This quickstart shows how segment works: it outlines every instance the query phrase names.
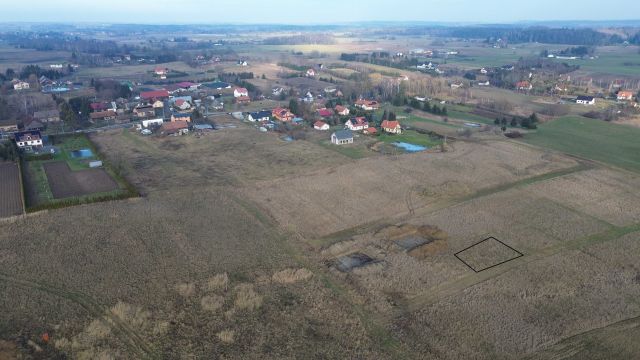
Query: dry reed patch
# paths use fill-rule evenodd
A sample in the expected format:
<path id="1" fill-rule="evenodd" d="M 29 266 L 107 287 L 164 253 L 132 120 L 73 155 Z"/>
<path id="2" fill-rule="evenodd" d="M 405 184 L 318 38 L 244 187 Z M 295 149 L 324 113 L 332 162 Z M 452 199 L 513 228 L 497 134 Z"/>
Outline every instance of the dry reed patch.
<path id="1" fill-rule="evenodd" d="M 226 344 L 230 344 L 234 343 L 235 339 L 235 332 L 232 330 L 223 330 L 216 334 L 216 335 L 220 340 L 222 342 Z"/>
<path id="2" fill-rule="evenodd" d="M 313 275 L 313 273 L 307 269 L 303 268 L 298 269 L 286 269 L 276 273 L 272 275 L 272 280 L 277 283 L 283 284 L 287 284 L 296 283 L 296 282 L 309 280 Z"/>
<path id="3" fill-rule="evenodd" d="M 103 319 L 95 319 L 89 323 L 85 329 L 85 333 L 89 338 L 97 340 L 107 338 L 111 333 L 111 328 L 107 322 Z"/>
<path id="4" fill-rule="evenodd" d="M 216 291 L 220 290 L 227 291 L 229 283 L 228 273 L 224 272 L 226 273 L 218 274 L 208 279 L 204 287 L 205 291 L 210 291 L 208 292 Z"/>
<path id="5" fill-rule="evenodd" d="M 202 298 L 201 297 L 200 304 L 203 310 L 211 312 L 215 312 L 221 309 L 224 305 L 224 299 L 222 296 L 214 295 L 209 295 L 211 296 L 206 296 Z"/>
<path id="6" fill-rule="evenodd" d="M 436 240 L 417 247 L 408 251 L 407 253 L 408 255 L 418 259 L 422 259 L 445 252 L 448 248 L 448 244 L 447 244 L 446 240 Z"/>
<path id="7" fill-rule="evenodd" d="M 140 307 L 127 304 L 123 302 L 118 302 L 115 306 L 111 308 L 111 313 L 122 321 L 137 329 L 143 329 L 147 328 L 150 324 L 151 312 L 145 310 Z"/>
<path id="8" fill-rule="evenodd" d="M 261 307 L 263 301 L 263 297 L 258 294 L 254 289 L 253 284 L 245 284 L 238 284 L 234 289 L 236 296 L 234 303 L 235 307 L 240 310 L 253 310 L 257 309 Z"/>
<path id="9" fill-rule="evenodd" d="M 190 297 L 195 294 L 196 290 L 195 284 L 193 283 L 184 283 L 176 285 L 176 290 L 181 296 L 186 298 Z"/>

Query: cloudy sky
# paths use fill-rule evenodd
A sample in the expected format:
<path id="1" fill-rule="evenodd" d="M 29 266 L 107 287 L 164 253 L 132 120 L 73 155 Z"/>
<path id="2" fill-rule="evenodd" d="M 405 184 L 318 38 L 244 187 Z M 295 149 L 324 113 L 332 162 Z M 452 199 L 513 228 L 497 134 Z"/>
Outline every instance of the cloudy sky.
<path id="1" fill-rule="evenodd" d="M 0 22 L 89 22 L 122 23 L 183 24 L 256 23 L 307 24 L 371 21 L 419 21 L 493 23 L 497 22 L 506 23 L 530 20 L 625 20 L 640 18 L 640 0 L 620 0 L 608 6 L 601 0 L 391 0 L 55 0 L 3 0 Z"/>

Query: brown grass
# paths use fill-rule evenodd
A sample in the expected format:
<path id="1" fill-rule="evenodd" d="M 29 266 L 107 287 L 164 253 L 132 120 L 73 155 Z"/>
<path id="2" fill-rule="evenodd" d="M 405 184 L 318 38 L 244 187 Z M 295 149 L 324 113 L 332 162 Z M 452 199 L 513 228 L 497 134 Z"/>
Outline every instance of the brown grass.
<path id="1" fill-rule="evenodd" d="M 235 307 L 239 310 L 255 310 L 261 307 L 263 301 L 263 297 L 256 293 L 252 284 L 238 284 L 234 289 L 235 295 L 236 297 L 234 303 Z"/>
<path id="2" fill-rule="evenodd" d="M 235 339 L 235 332 L 232 330 L 223 330 L 216 334 L 216 335 L 219 339 L 219 340 L 225 344 L 230 344 L 234 343 Z"/>
<path id="3" fill-rule="evenodd" d="M 300 269 L 286 269 L 273 274 L 272 279 L 274 282 L 282 284 L 289 284 L 309 280 L 313 275 L 313 273 L 307 269 L 302 268 Z"/>
<path id="4" fill-rule="evenodd" d="M 228 288 L 229 280 L 227 272 L 226 273 L 218 274 L 208 279 L 204 287 L 205 291 L 209 291 L 209 292 L 221 290 L 226 292 Z"/>
<path id="5" fill-rule="evenodd" d="M 184 283 L 176 285 L 176 290 L 181 296 L 186 298 L 190 297 L 194 295 L 196 291 L 196 287 L 194 283 Z"/>

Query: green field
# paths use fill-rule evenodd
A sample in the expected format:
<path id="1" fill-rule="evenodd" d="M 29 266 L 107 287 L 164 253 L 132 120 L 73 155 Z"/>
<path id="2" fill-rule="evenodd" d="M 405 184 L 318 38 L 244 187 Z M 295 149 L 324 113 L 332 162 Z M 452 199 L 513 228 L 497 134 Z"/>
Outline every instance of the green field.
<path id="1" fill-rule="evenodd" d="M 395 134 L 391 134 L 381 133 L 376 139 L 385 143 L 403 142 L 429 147 L 437 146 L 442 143 L 441 139 L 424 134 L 418 132 L 413 130 L 404 130 L 402 134 L 397 135 Z"/>
<path id="2" fill-rule="evenodd" d="M 556 60 L 560 62 L 565 62 L 571 65 L 579 65 L 581 70 L 599 74 L 605 74 L 631 76 L 640 77 L 640 54 L 604 54 L 593 60 Z"/>
<path id="3" fill-rule="evenodd" d="M 628 126 L 609 123 L 603 121 L 574 116 L 568 116 L 541 125 L 537 131 L 526 136 L 523 141 L 531 144 L 594 160 L 630 170 L 640 172 L 640 129 Z"/>

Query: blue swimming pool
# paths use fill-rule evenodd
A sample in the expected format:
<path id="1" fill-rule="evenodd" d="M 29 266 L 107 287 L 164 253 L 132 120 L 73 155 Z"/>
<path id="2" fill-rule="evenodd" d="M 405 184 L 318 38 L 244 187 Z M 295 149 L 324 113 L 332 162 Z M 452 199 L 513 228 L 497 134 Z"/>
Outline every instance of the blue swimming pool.
<path id="1" fill-rule="evenodd" d="M 411 153 L 424 151 L 428 149 L 427 147 L 413 144 L 404 142 L 394 142 L 393 145 L 404 150 L 405 151 Z"/>
<path id="2" fill-rule="evenodd" d="M 75 150 L 70 153 L 71 157 L 74 158 L 89 158 L 94 156 L 93 152 L 89 149 L 81 149 L 79 150 Z"/>

